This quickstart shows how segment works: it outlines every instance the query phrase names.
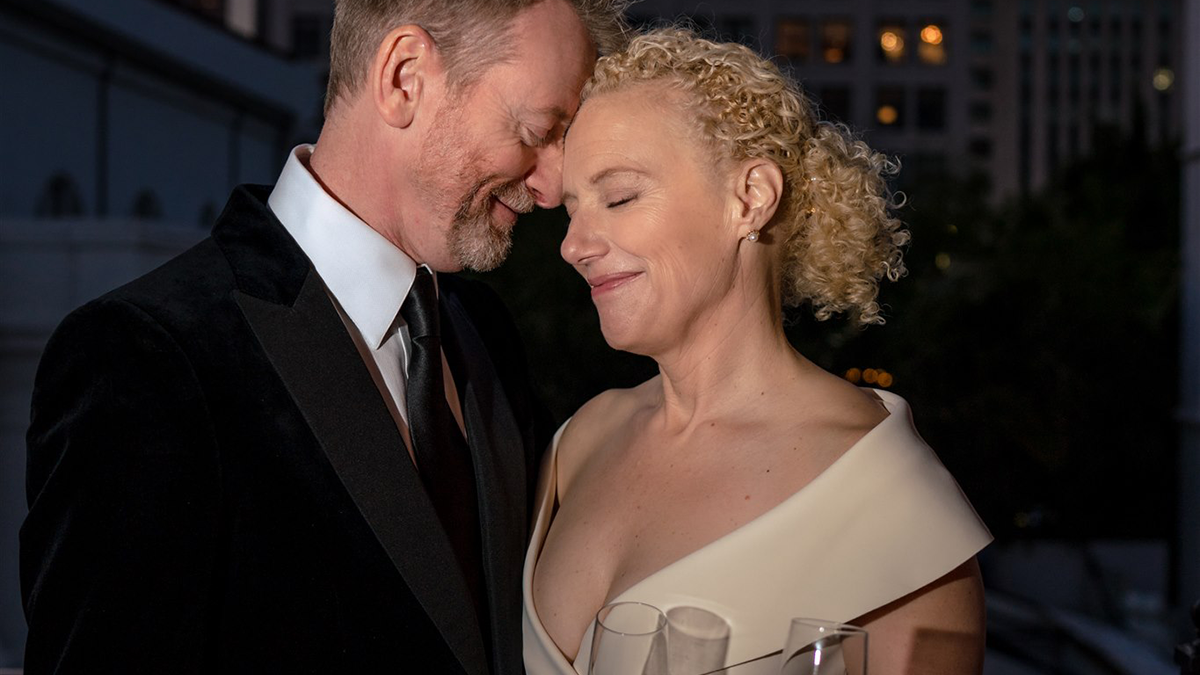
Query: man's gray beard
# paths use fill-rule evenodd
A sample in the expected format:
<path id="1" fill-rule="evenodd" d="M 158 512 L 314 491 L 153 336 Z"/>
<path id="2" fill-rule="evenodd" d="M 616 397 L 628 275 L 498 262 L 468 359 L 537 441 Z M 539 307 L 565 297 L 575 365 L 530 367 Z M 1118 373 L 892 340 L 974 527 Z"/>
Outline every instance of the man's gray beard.
<path id="1" fill-rule="evenodd" d="M 521 180 L 500 187 L 481 200 L 479 195 L 490 181 L 486 179 L 479 182 L 467 193 L 455 214 L 448 233 L 447 241 L 450 252 L 462 267 L 479 272 L 485 272 L 496 268 L 507 258 L 512 246 L 512 228 L 495 225 L 491 215 L 491 194 L 496 195 L 520 213 L 531 211 L 534 206 L 534 199 Z"/>

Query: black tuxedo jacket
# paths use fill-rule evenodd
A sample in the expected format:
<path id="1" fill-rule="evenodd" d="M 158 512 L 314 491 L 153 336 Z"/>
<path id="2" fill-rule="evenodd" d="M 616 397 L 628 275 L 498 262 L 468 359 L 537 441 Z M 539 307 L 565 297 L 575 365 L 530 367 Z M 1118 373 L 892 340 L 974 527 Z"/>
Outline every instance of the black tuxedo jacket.
<path id="1" fill-rule="evenodd" d="M 382 398 L 310 261 L 267 208 L 264 186 L 237 189 L 208 239 L 155 271 L 75 311 L 62 322 L 47 346 L 36 379 L 28 441 L 28 517 L 21 531 L 21 588 L 29 627 L 25 666 L 27 675 L 50 673 L 469 673 L 521 674 L 521 572 L 536 463 L 549 427 L 530 390 L 518 337 L 498 299 L 480 283 L 440 276 L 445 348 L 459 391 L 476 474 L 492 639 L 485 638 L 451 548 Z"/>

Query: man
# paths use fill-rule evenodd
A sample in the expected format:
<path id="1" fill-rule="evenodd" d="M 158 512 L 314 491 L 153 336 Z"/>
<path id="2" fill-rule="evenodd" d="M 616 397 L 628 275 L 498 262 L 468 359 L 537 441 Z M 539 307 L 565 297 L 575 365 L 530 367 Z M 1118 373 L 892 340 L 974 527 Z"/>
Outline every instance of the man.
<path id="1" fill-rule="evenodd" d="M 596 55 L 620 37 L 620 15 L 612 1 L 588 0 L 339 0 L 335 22 L 326 122 L 316 145 L 295 149 L 274 188 L 238 187 L 208 240 L 156 271 L 85 306 L 66 318 L 49 343 L 35 384 L 27 477 L 30 512 L 21 534 L 22 589 L 29 628 L 26 673 L 520 673 L 520 577 L 537 455 L 546 439 L 513 327 L 496 299 L 477 285 L 436 273 L 496 266 L 506 255 L 516 213 L 559 204 L 562 136 Z"/>

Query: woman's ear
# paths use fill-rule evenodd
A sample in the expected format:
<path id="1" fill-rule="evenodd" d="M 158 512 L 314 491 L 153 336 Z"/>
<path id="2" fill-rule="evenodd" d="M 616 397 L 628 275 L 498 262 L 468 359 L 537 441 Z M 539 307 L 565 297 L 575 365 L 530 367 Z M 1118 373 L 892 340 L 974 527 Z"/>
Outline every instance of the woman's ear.
<path id="1" fill-rule="evenodd" d="M 783 175 L 778 165 L 768 159 L 754 158 L 741 163 L 735 176 L 735 224 L 739 239 L 753 231 L 763 230 L 777 211 L 783 193 Z"/>
<path id="2" fill-rule="evenodd" d="M 433 77 L 444 77 L 432 38 L 425 30 L 415 25 L 404 25 L 390 31 L 381 42 L 369 73 L 368 83 L 374 104 L 382 119 L 390 126 L 397 128 L 406 128 L 411 124 L 422 101 L 426 86 Z"/>

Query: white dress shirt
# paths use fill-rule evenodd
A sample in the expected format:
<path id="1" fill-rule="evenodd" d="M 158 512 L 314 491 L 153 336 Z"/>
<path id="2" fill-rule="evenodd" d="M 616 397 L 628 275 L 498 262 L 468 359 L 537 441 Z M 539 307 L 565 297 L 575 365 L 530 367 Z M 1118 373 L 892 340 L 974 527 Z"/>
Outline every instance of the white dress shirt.
<path id="1" fill-rule="evenodd" d="M 343 206 L 323 189 L 308 169 L 307 162 L 314 145 L 300 145 L 292 151 L 268 200 L 269 207 L 311 261 L 343 320 L 407 444 L 412 448 L 407 426 L 406 377 L 413 352 L 407 326 L 399 311 L 414 281 L 417 265 L 411 258 Z M 462 418 L 453 381 L 443 354 L 443 371 L 451 410 L 462 428 Z"/>

